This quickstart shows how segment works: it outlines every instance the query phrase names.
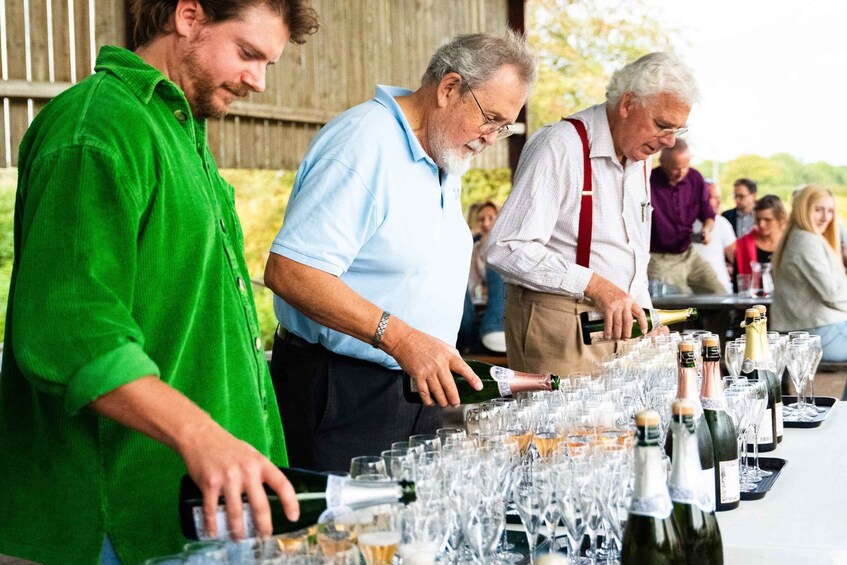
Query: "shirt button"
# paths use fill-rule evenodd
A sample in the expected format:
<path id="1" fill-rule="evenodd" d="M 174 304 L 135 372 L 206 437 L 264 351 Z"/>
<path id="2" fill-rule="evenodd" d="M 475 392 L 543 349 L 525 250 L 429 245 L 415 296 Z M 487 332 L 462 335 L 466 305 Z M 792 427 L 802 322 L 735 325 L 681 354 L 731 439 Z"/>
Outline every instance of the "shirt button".
<path id="1" fill-rule="evenodd" d="M 237 279 L 237 284 L 240 291 L 243 292 L 246 290 L 246 286 L 243 279 L 239 276 Z"/>
<path id="2" fill-rule="evenodd" d="M 261 351 L 262 349 L 262 342 L 261 338 L 257 337 L 255 340 L 255 346 L 257 351 Z"/>
<path id="3" fill-rule="evenodd" d="M 188 118 L 187 114 L 182 110 L 181 109 L 177 109 L 173 113 L 178 122 L 182 124 L 186 122 Z"/>

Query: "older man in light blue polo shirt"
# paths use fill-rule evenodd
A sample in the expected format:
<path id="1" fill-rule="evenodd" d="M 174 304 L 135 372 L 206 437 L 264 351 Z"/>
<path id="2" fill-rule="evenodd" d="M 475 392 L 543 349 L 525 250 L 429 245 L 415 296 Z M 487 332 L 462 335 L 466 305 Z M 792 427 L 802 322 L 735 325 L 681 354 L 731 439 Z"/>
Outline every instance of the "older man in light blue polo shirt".
<path id="1" fill-rule="evenodd" d="M 510 33 L 501 37 L 484 34 L 459 36 L 444 44 L 434 55 L 417 91 L 378 85 L 375 98 L 339 115 L 318 133 L 299 169 L 282 228 L 273 243 L 265 275 L 266 284 L 275 292 L 275 311 L 281 325 L 273 348 L 272 375 L 280 403 L 291 465 L 322 470 L 346 470 L 353 455 L 376 454 L 414 433 L 433 432 L 440 424 L 440 406 L 460 403 L 451 371 L 465 376 L 477 389 L 482 385 L 455 350 L 470 262 L 472 240 L 460 207 L 461 175 L 468 169 L 471 158 L 508 133 L 535 78 L 535 62 L 522 37 Z M 424 406 L 405 403 L 402 394 L 402 372 L 410 374 L 419 389 Z"/>

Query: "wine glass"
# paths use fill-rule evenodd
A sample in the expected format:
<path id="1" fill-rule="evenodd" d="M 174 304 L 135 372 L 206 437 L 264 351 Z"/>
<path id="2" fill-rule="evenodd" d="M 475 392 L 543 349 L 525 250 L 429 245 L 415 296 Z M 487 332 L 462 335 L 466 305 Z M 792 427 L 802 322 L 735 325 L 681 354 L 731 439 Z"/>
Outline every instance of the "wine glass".
<path id="1" fill-rule="evenodd" d="M 552 486 L 549 472 L 545 464 L 532 464 L 528 462 L 518 469 L 512 492 L 514 501 L 527 536 L 527 542 L 530 559 L 530 563 L 534 563 L 534 557 L 540 526 L 551 498 Z"/>
<path id="2" fill-rule="evenodd" d="M 787 407 L 790 417 L 799 421 L 803 421 L 807 418 L 804 412 L 804 393 L 805 383 L 808 376 L 807 370 L 810 359 L 810 350 L 809 343 L 807 338 L 800 338 L 792 340 L 787 346 L 785 356 L 790 377 L 797 391 L 797 403 Z"/>
<path id="3" fill-rule="evenodd" d="M 727 412 L 733 421 L 736 429 L 739 459 L 741 466 L 739 474 L 740 480 L 740 490 L 747 493 L 755 488 L 755 483 L 751 481 L 746 469 L 747 465 L 746 452 L 747 445 L 746 438 L 751 419 L 750 405 L 752 400 L 748 381 L 742 378 L 736 379 L 727 378 L 724 382 L 724 394 L 726 402 Z"/>
<path id="4" fill-rule="evenodd" d="M 410 442 L 414 441 L 418 442 L 424 446 L 424 452 L 437 452 L 441 450 L 441 442 L 436 434 L 417 434 L 409 437 Z"/>
<path id="5" fill-rule="evenodd" d="M 761 422 L 766 414 L 766 408 L 768 400 L 768 390 L 766 381 L 749 381 L 751 400 L 751 417 L 750 424 L 753 430 L 754 460 L 754 468 L 748 470 L 751 475 L 752 482 L 759 482 L 763 477 L 772 475 L 771 471 L 764 470 L 760 468 L 759 464 L 758 441 L 760 425 L 771 426 L 771 421 Z"/>
<path id="6" fill-rule="evenodd" d="M 806 410 L 812 418 L 825 411 L 816 405 L 814 387 L 816 372 L 822 357 L 822 350 L 821 337 L 818 335 L 810 335 L 808 339 L 808 345 L 810 349 L 810 358 L 808 368 L 808 377 L 807 381 L 810 385 L 810 400 L 806 404 Z"/>
<path id="7" fill-rule="evenodd" d="M 730 377 L 734 378 L 739 376 L 744 354 L 744 345 L 737 341 L 727 342 L 726 344 L 724 360 Z"/>
<path id="8" fill-rule="evenodd" d="M 359 550 L 367 565 L 391 565 L 401 540 L 401 535 L 398 517 L 393 507 L 377 506 L 362 512 L 360 520 L 355 525 L 358 541 Z"/>
<path id="9" fill-rule="evenodd" d="M 359 456 L 351 459 L 350 468 L 350 476 L 355 479 L 361 475 L 370 474 L 386 474 L 386 466 L 381 456 Z"/>
<path id="10" fill-rule="evenodd" d="M 492 496 L 479 490 L 475 491 L 467 485 L 460 512 L 462 516 L 462 527 L 465 539 L 479 563 L 489 563 L 493 562 L 494 549 L 505 527 L 505 507 L 502 497 L 498 494 Z"/>

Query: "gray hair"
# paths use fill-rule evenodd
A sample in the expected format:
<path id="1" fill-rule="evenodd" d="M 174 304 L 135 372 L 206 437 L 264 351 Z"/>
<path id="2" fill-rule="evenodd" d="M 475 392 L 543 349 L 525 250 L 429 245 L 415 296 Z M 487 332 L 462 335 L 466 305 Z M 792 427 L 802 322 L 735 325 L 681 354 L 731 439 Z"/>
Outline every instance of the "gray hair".
<path id="1" fill-rule="evenodd" d="M 463 79 L 460 91 L 463 95 L 469 87 L 473 88 L 487 81 L 497 70 L 506 65 L 512 65 L 520 78 L 530 89 L 536 80 L 536 62 L 535 57 L 528 47 L 525 36 L 512 31 L 508 31 L 501 36 L 480 33 L 459 35 L 443 43 L 433 55 L 421 80 L 422 86 L 436 85 L 448 74 L 452 72 L 458 73 Z"/>
<path id="2" fill-rule="evenodd" d="M 668 147 L 664 147 L 661 152 L 660 159 L 672 153 L 688 151 L 689 147 L 688 143 L 684 139 L 676 138 L 674 146 Z"/>
<path id="3" fill-rule="evenodd" d="M 692 70 L 671 54 L 656 52 L 644 56 L 614 72 L 607 86 L 606 93 L 606 104 L 615 105 L 625 93 L 631 92 L 642 105 L 649 99 L 664 93 L 671 94 L 691 108 L 698 101 L 700 94 Z"/>

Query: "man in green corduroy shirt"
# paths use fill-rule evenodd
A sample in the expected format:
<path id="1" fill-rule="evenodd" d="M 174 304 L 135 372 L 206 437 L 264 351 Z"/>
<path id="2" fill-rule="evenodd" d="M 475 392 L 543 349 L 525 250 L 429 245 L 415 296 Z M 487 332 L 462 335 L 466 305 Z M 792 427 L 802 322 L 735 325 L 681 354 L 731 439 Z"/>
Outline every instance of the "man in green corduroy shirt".
<path id="1" fill-rule="evenodd" d="M 225 497 L 229 532 L 238 537 L 245 533 L 240 496 L 247 495 L 258 533 L 271 533 L 271 519 L 263 482 L 279 494 L 290 520 L 299 514 L 292 487 L 276 466 L 287 463 L 281 424 L 259 333 L 232 188 L 221 178 L 206 144 L 206 119 L 222 116 L 234 100 L 265 88 L 265 68 L 279 59 L 288 40 L 301 43 L 317 29 L 317 18 L 307 0 L 139 0 L 134 2 L 136 52 L 105 46 L 99 53 L 94 75 L 55 98 L 37 116 L 21 144 L 15 217 L 15 257 L 10 288 L 0 395 L 0 553 L 44 563 L 137 563 L 153 556 L 178 552 L 184 542 L 179 529 L 177 497 L 180 476 L 187 471 L 204 491 L 205 529 L 214 533 L 218 497 Z"/>

